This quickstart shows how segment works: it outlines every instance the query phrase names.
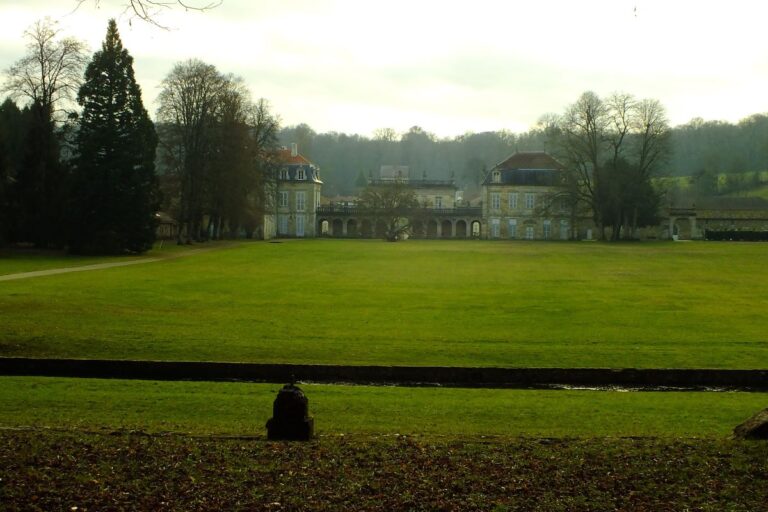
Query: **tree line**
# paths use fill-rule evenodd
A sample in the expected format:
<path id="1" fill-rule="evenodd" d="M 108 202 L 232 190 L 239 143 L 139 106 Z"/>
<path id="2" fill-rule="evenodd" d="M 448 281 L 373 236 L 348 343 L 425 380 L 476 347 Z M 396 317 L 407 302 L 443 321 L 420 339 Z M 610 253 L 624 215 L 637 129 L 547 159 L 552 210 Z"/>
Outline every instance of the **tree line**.
<path id="1" fill-rule="evenodd" d="M 658 177 L 690 176 L 691 193 L 708 196 L 754 188 L 763 184 L 762 170 L 768 169 L 768 115 L 756 114 L 735 124 L 697 119 L 679 127 L 671 128 L 663 105 L 655 99 L 638 99 L 620 92 L 602 99 L 593 92 L 585 92 L 561 114 L 547 114 L 529 131 L 518 134 L 505 131 L 466 134 L 449 138 L 439 138 L 416 125 L 401 135 L 391 128 L 377 129 L 371 137 L 332 132 L 318 134 L 305 124 L 282 128 L 278 136 L 283 143 L 298 142 L 304 154 L 324 169 L 324 195 L 332 196 L 366 195 L 368 178 L 376 178 L 381 165 L 408 166 L 410 179 L 454 179 L 470 199 L 479 196 L 480 184 L 492 168 L 515 151 L 545 150 L 560 160 L 567 169 L 561 191 L 546 200 L 543 207 L 564 201 L 571 207 L 573 227 L 579 217 L 591 216 L 604 238 L 635 237 L 638 228 L 658 223 L 658 210 L 667 188 L 676 186 L 674 182 L 661 182 Z"/>
<path id="2" fill-rule="evenodd" d="M 441 138 L 416 125 L 404 133 L 398 133 L 393 129 L 379 129 L 369 136 L 334 132 L 318 133 L 305 123 L 280 129 L 279 137 L 282 144 L 298 142 L 302 153 L 324 169 L 324 195 L 353 195 L 368 176 L 377 172 L 381 165 L 408 165 L 413 177 L 428 177 L 438 179 L 454 178 L 460 186 L 471 193 L 479 190 L 479 182 L 488 170 L 515 151 L 544 150 L 555 153 L 555 142 L 545 133 L 552 115 L 544 115 L 538 124 L 522 134 L 503 131 L 462 134 L 458 136 Z M 736 123 L 695 119 L 685 124 L 670 128 L 669 137 L 670 153 L 658 172 L 662 176 L 698 176 L 711 181 L 719 174 L 738 174 L 747 171 L 768 170 L 768 114 L 755 114 Z"/>
<path id="3" fill-rule="evenodd" d="M 43 248 L 65 248 L 74 253 L 140 253 L 152 248 L 161 207 L 179 220 L 178 239 L 179 243 L 238 235 L 252 236 L 270 203 L 269 198 L 276 176 L 278 121 L 265 100 L 252 101 L 241 79 L 220 72 L 213 66 L 193 59 L 176 65 L 163 82 L 156 127 L 147 114 L 133 70 L 133 59 L 122 44 L 115 21 L 110 19 L 102 47 L 88 59 L 84 43 L 73 38 L 63 37 L 53 21 L 41 20 L 26 31 L 27 54 L 5 71 L 1 91 L 9 95 L 0 107 L 0 244 L 27 244 Z"/>

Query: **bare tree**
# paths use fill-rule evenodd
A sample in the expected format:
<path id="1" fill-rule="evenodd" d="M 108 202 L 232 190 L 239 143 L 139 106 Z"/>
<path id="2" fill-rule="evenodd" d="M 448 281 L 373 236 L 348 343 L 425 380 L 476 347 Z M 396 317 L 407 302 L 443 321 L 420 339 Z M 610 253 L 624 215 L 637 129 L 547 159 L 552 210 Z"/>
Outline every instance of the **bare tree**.
<path id="1" fill-rule="evenodd" d="M 639 136 L 639 142 L 636 150 L 638 155 L 638 169 L 644 176 L 649 174 L 669 156 L 671 132 L 665 108 L 657 99 L 646 99 L 637 103 L 635 108 L 636 114 L 634 130 Z"/>
<path id="2" fill-rule="evenodd" d="M 279 165 L 277 135 L 279 120 L 270 112 L 269 103 L 262 99 L 254 103 L 242 79 L 231 75 L 222 75 L 215 67 L 196 60 L 190 60 L 176 65 L 163 82 L 157 119 L 161 125 L 162 150 L 166 161 L 177 176 L 178 189 L 173 191 L 178 197 L 178 214 L 182 227 L 179 233 L 179 243 L 229 235 L 236 236 L 243 231 L 250 237 L 260 227 L 264 214 L 271 205 Z M 207 225 L 203 225 L 203 218 L 208 218 Z"/>
<path id="3" fill-rule="evenodd" d="M 57 23 L 48 18 L 36 22 L 23 33 L 27 41 L 27 54 L 5 71 L 6 79 L 1 90 L 15 99 L 22 99 L 31 104 L 36 104 L 51 118 L 69 102 L 73 101 L 82 82 L 83 72 L 87 59 L 87 49 L 85 43 L 73 38 L 62 38 L 60 30 L 56 27 Z"/>
<path id="4" fill-rule="evenodd" d="M 177 64 L 163 81 L 159 98 L 160 106 L 157 113 L 157 121 L 166 125 L 165 133 L 166 139 L 162 146 L 165 155 L 170 161 L 171 167 L 179 173 L 180 202 L 179 203 L 181 227 L 179 231 L 179 243 L 187 242 L 191 239 L 199 239 L 202 226 L 204 191 L 204 180 L 206 173 L 206 167 L 210 161 L 210 145 L 218 111 L 221 106 L 220 98 L 226 85 L 226 79 L 213 66 L 194 59 Z"/>
<path id="5" fill-rule="evenodd" d="M 550 128 L 550 133 L 556 135 L 560 156 L 567 165 L 571 174 L 568 189 L 573 196 L 572 204 L 585 203 L 593 213 L 594 219 L 598 226 L 603 225 L 599 216 L 597 184 L 599 178 L 603 136 L 606 128 L 606 108 L 602 100 L 592 91 L 583 93 L 577 102 L 570 106 L 559 120 L 559 129 Z"/>
<path id="6" fill-rule="evenodd" d="M 253 163 L 254 185 L 250 193 L 251 201 L 251 222 L 258 226 L 266 213 L 277 207 L 276 195 L 277 191 L 277 176 L 280 168 L 283 164 L 279 157 L 278 148 L 278 133 L 280 126 L 280 118 L 272 113 L 270 103 L 265 99 L 261 98 L 250 108 L 249 119 L 250 138 L 251 144 L 249 153 Z"/>
<path id="7" fill-rule="evenodd" d="M 607 121 L 606 129 L 603 135 L 604 139 L 608 146 L 610 151 L 609 159 L 615 166 L 625 149 L 625 141 L 636 123 L 634 118 L 637 103 L 631 95 L 624 93 L 613 93 L 605 102 L 606 109 L 605 110 Z"/>
<path id="8" fill-rule="evenodd" d="M 123 0 L 122 3 L 126 12 L 132 13 L 132 16 L 161 28 L 166 28 L 158 22 L 158 15 L 165 10 L 176 8 L 181 8 L 187 11 L 204 11 L 212 9 L 222 4 L 224 0 L 205 0 L 201 1 L 197 0 Z M 76 9 L 78 8 L 89 0 L 76 0 Z M 101 0 L 93 0 L 97 7 L 101 4 Z"/>
<path id="9" fill-rule="evenodd" d="M 281 163 L 278 159 L 277 131 L 279 127 L 278 119 L 270 112 L 268 101 L 262 99 L 253 104 L 250 94 L 240 77 L 226 76 L 219 98 L 220 105 L 212 139 L 211 165 L 206 181 L 208 188 L 207 195 L 210 201 L 208 233 L 216 239 L 225 234 L 234 236 L 243 231 L 250 237 L 262 224 L 264 215 L 272 204 L 275 191 L 277 171 Z"/>
<path id="10" fill-rule="evenodd" d="M 373 140 L 377 141 L 390 142 L 396 142 L 399 138 L 399 137 L 395 129 L 391 128 L 376 128 L 373 133 Z"/>
<path id="11" fill-rule="evenodd" d="M 571 173 L 567 189 L 573 197 L 572 205 L 579 208 L 579 203 L 587 205 L 592 212 L 594 220 L 604 237 L 607 225 L 612 228 L 611 238 L 618 239 L 623 227 L 626 236 L 633 236 L 637 226 L 652 220 L 658 200 L 650 180 L 670 153 L 669 135 L 670 131 L 663 106 L 656 100 L 637 100 L 629 94 L 616 93 L 603 100 L 592 92 L 586 92 L 554 123 L 551 118 L 546 129 L 558 149 L 558 155 L 568 166 Z"/>
<path id="12" fill-rule="evenodd" d="M 390 241 L 396 241 L 402 238 L 404 234 L 409 233 L 412 226 L 412 222 L 423 210 L 419 204 L 413 189 L 403 180 L 395 180 L 388 183 L 382 183 L 368 186 L 361 194 L 360 205 L 372 212 L 377 224 L 380 220 L 386 227 L 385 238 Z"/>

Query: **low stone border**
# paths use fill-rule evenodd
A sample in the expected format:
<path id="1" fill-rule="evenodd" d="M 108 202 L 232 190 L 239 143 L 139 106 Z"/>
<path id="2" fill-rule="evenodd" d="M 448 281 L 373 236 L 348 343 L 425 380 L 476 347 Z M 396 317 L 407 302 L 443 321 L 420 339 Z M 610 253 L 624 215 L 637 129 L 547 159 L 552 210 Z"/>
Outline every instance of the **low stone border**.
<path id="1" fill-rule="evenodd" d="M 286 383 L 293 379 L 321 383 L 386 384 L 418 386 L 438 385 L 460 387 L 615 387 L 645 389 L 682 388 L 690 389 L 724 388 L 761 391 L 768 390 L 768 370 L 684 369 L 616 369 L 594 368 L 530 368 L 351 366 L 201 362 L 12 358 L 0 358 L 0 375 L 13 376 L 41 376 L 159 380 L 217 381 L 240 381 Z"/>

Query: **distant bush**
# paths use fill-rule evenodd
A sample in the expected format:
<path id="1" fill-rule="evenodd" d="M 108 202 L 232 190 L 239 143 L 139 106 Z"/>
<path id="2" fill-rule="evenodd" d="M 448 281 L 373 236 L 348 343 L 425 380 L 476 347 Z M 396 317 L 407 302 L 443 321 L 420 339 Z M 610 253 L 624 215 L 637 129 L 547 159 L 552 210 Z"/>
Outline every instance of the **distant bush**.
<path id="1" fill-rule="evenodd" d="M 729 230 L 722 231 L 706 230 L 705 233 L 705 239 L 713 241 L 768 241 L 768 231 L 757 231 L 747 230 L 743 231 Z"/>

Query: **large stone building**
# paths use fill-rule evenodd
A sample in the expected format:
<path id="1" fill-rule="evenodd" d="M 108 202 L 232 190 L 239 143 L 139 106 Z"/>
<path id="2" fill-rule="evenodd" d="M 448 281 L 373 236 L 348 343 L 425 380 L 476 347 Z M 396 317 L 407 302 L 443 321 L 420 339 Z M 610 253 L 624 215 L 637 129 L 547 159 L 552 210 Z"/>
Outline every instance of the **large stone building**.
<path id="1" fill-rule="evenodd" d="M 265 216 L 265 238 L 280 237 L 315 237 L 319 235 L 317 228 L 316 213 L 320 205 L 322 182 L 320 178 L 320 168 L 298 153 L 297 144 L 292 144 L 290 149 L 284 148 L 280 150 L 280 160 L 284 163 L 278 172 L 276 191 L 274 202 L 274 213 Z"/>
<path id="2" fill-rule="evenodd" d="M 564 187 L 566 168 L 546 152 L 516 152 L 491 169 L 482 183 L 480 198 L 467 203 L 453 180 L 413 179 L 407 166 L 382 166 L 377 176 L 369 178 L 369 185 L 382 186 L 396 183 L 410 188 L 422 206 L 411 220 L 411 236 L 418 238 L 466 238 L 536 240 L 592 239 L 595 232 L 591 216 L 579 215 L 571 209 Z M 360 206 L 351 198 L 321 205 L 321 185 L 319 168 L 300 154 L 295 144 L 291 148 L 281 150 L 283 165 L 278 177 L 274 214 L 266 215 L 264 237 L 384 237 L 387 226 L 370 211 Z M 703 239 L 708 231 L 768 231 L 768 202 L 753 198 L 740 200 L 724 198 L 715 198 L 688 204 L 680 201 L 662 208 L 659 213 L 663 220 L 658 226 L 645 228 L 639 232 L 641 238 L 662 239 Z"/>
<path id="3" fill-rule="evenodd" d="M 565 167 L 545 152 L 518 152 L 495 166 L 487 175 L 482 184 L 482 217 L 486 227 L 485 236 L 492 239 L 504 238 L 509 239 L 546 240 L 555 239 L 568 240 L 571 236 L 572 214 L 562 193 Z"/>
<path id="4" fill-rule="evenodd" d="M 419 179 L 410 177 L 410 171 L 408 166 L 401 166 L 383 165 L 380 170 L 378 178 L 369 178 L 368 185 L 383 186 L 396 182 L 407 185 L 413 191 L 418 203 L 428 208 L 437 209 L 447 208 L 451 209 L 457 206 L 457 202 L 461 200 L 461 192 L 453 180 L 442 180 L 430 179 L 425 176 Z"/>
<path id="5" fill-rule="evenodd" d="M 443 180 L 411 177 L 407 166 L 386 165 L 381 167 L 377 176 L 368 178 L 368 185 L 375 187 L 400 186 L 410 190 L 421 207 L 414 210 L 408 220 L 411 226 L 410 236 L 416 238 L 468 238 L 474 235 L 479 238 L 481 230 L 481 208 L 472 207 L 462 201 L 462 193 L 453 180 Z M 322 235 L 336 237 L 384 237 L 387 229 L 386 223 L 370 211 L 358 205 L 344 201 L 331 203 L 322 207 L 318 211 L 319 230 Z"/>
<path id="6" fill-rule="evenodd" d="M 698 198 L 677 198 L 664 208 L 662 212 L 666 218 L 662 222 L 655 230 L 659 238 L 690 239 L 703 239 L 709 237 L 708 233 L 717 232 L 730 232 L 733 239 L 739 239 L 739 233 L 761 232 L 768 231 L 768 201 L 759 197 L 700 197 Z M 655 229 L 648 229 L 652 234 Z"/>

